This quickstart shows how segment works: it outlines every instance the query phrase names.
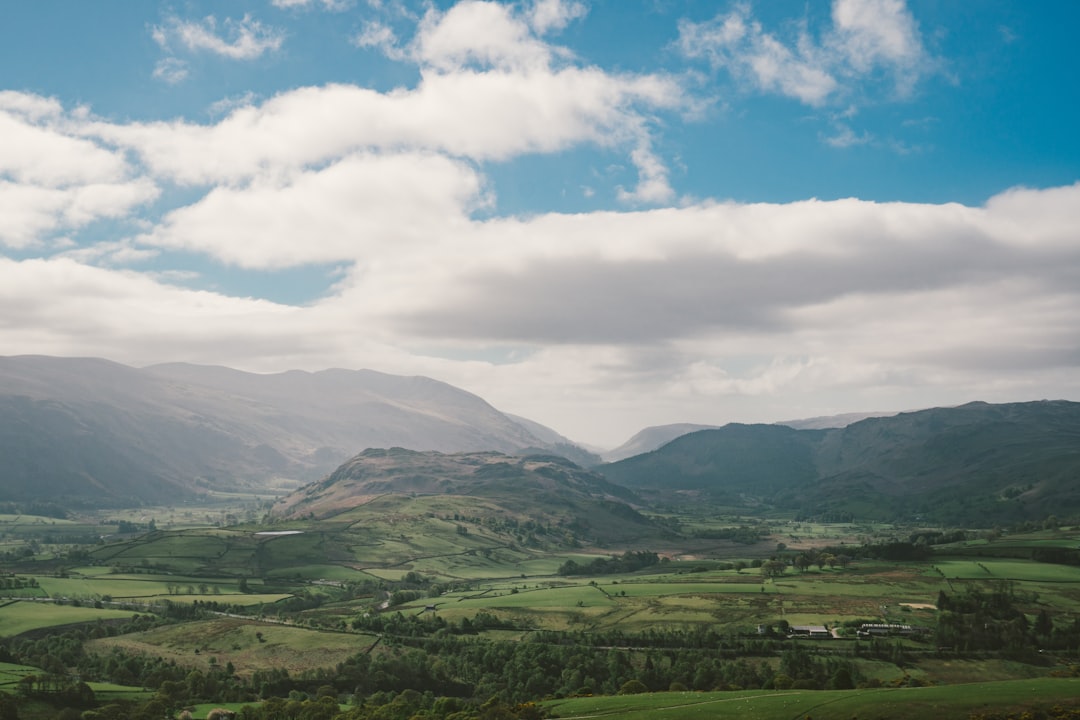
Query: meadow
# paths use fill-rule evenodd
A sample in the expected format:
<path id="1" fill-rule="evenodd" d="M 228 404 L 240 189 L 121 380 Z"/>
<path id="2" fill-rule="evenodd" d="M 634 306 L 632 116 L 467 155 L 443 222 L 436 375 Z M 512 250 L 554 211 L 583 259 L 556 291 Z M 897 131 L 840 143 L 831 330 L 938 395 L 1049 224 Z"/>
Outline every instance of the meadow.
<path id="1" fill-rule="evenodd" d="M 934 687 L 914 687 L 870 689 L 851 691 L 753 691 L 714 693 L 661 693 L 607 697 L 579 698 L 550 702 L 549 707 L 556 716 L 565 720 L 580 718 L 615 717 L 627 720 L 648 720 L 653 717 L 668 720 L 788 720 L 811 717 L 817 720 L 838 720 L 886 718 L 890 720 L 924 720 L 928 718 L 956 718 L 982 712 L 996 712 L 1007 708 L 1019 711 L 1063 705 L 1074 705 L 1080 695 L 1080 679 L 1026 679 Z"/>

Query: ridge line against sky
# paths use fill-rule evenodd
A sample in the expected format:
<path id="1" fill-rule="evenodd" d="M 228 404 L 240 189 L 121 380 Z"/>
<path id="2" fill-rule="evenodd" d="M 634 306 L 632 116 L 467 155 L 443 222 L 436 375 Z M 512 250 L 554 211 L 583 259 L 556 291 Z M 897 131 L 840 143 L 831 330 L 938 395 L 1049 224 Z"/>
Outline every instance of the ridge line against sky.
<path id="1" fill-rule="evenodd" d="M 859 411 L 1080 396 L 1080 104 L 1072 30 L 1080 19 L 1080 5 L 1070 2 L 843 0 L 783 3 L 676 0 L 525 0 L 516 3 L 383 0 L 258 0 L 127 3 L 19 3 L 0 8 L 0 353 L 99 356 L 134 365 L 183 360 L 263 372 L 342 367 L 431 376 L 479 394 L 500 409 L 541 422 L 576 440 L 612 447 L 647 425 L 769 421 Z"/>

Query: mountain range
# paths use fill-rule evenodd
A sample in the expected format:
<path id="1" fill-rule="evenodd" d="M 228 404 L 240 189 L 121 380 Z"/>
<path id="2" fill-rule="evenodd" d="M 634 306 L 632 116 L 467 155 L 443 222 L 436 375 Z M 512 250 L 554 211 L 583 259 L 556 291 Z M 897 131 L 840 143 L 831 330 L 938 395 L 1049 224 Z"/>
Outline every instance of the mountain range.
<path id="1" fill-rule="evenodd" d="M 206 490 L 290 488 L 322 477 L 363 448 L 401 446 L 418 450 L 532 452 L 578 451 L 574 459 L 586 461 L 589 455 L 537 423 L 524 424 L 500 412 L 476 395 L 429 378 L 395 376 L 368 370 L 295 371 L 264 375 L 216 367 L 172 363 L 139 369 L 100 359 L 23 356 L 0 358 L 0 501 L 52 500 L 71 505 L 127 505 L 178 500 Z"/>
<path id="2" fill-rule="evenodd" d="M 278 494 L 318 480 L 353 478 L 340 486 L 365 496 L 375 492 L 371 474 L 377 466 L 385 493 L 506 492 L 513 487 L 537 501 L 550 495 L 532 493 L 546 473 L 590 485 L 587 495 L 636 491 L 630 505 L 709 501 L 749 511 L 771 508 L 822 519 L 925 519 L 939 522 L 982 525 L 1080 512 L 1080 402 L 1048 401 L 994 405 L 979 403 L 883 416 L 853 415 L 769 425 L 732 424 L 721 427 L 674 425 L 647 428 L 613 453 L 638 453 L 609 464 L 543 425 L 499 412 L 478 396 L 430 378 L 395 376 L 363 369 L 255 374 L 224 368 L 171 363 L 138 369 L 105 360 L 25 356 L 0 359 L 0 502 L 52 502 L 65 507 L 114 507 L 177 502 L 210 492 L 243 490 Z M 525 466 L 501 459 L 484 472 L 504 472 L 497 484 L 475 482 L 476 456 L 465 462 L 415 457 L 407 453 L 495 453 L 508 457 L 544 456 L 548 465 Z M 365 485 L 355 482 L 358 470 L 364 469 Z"/>
<path id="3" fill-rule="evenodd" d="M 841 428 L 801 430 L 782 425 L 732 425 L 685 434 L 654 451 L 596 468 L 609 479 L 668 503 L 698 497 L 742 508 L 769 506 L 824 519 L 924 519 L 947 523 L 984 525 L 1080 512 L 1080 404 L 1061 400 L 993 405 L 977 402 L 954 408 L 939 408 L 861 420 Z"/>

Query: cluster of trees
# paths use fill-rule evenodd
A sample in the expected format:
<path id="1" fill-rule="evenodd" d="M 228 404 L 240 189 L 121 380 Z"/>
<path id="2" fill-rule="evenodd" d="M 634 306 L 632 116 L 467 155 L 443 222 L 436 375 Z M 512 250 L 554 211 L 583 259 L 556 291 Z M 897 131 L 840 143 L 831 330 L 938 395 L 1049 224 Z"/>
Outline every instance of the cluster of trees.
<path id="1" fill-rule="evenodd" d="M 20 577 L 12 575 L 0 576 L 0 590 L 18 590 L 38 587 L 38 583 L 36 579 L 32 577 Z"/>
<path id="2" fill-rule="evenodd" d="M 1080 618 L 1074 618 L 1068 623 L 1055 624 L 1052 614 L 1045 608 L 1040 609 L 1033 624 L 1017 605 L 1025 598 L 1019 598 L 1012 583 L 1002 582 L 989 591 L 970 586 L 956 594 L 939 593 L 937 606 L 940 611 L 935 637 L 937 646 L 963 652 L 991 650 L 1000 652 L 1008 657 L 1020 660 L 1032 659 L 1040 648 L 1074 652 L 1080 651 Z"/>
<path id="3" fill-rule="evenodd" d="M 54 503 L 45 501 L 35 501 L 26 503 L 6 502 L 0 503 L 0 514 L 15 515 L 28 515 L 53 518 L 58 519 L 67 519 L 69 515 L 68 511 L 62 507 Z"/>
<path id="4" fill-rule="evenodd" d="M 655 552 L 643 551 L 628 551 L 622 555 L 608 558 L 597 558 L 587 564 L 582 565 L 573 560 L 568 560 L 559 567 L 558 574 L 564 576 L 622 574 L 635 572 L 659 564 L 662 560 Z"/>
<path id="5" fill-rule="evenodd" d="M 21 662 L 43 668 L 43 676 L 118 683 L 160 689 L 155 699 L 137 708 L 118 704 L 94 709 L 96 719 L 156 717 L 195 702 L 244 702 L 277 697 L 289 699 L 266 704 L 249 718 L 344 718 L 360 720 L 399 717 L 455 718 L 539 718 L 530 702 L 544 697 L 678 689 L 701 690 L 774 687 L 845 687 L 859 679 L 851 665 L 839 657 L 820 657 L 798 646 L 785 651 L 778 671 L 767 660 L 753 661 L 754 652 L 771 656 L 782 641 L 746 640 L 709 631 L 651 631 L 635 636 L 615 631 L 601 634 L 543 632 L 527 643 L 499 643 L 439 630 L 440 618 L 408 619 L 395 612 L 396 623 L 382 629 L 396 631 L 421 624 L 437 629 L 425 635 L 386 635 L 378 652 L 369 648 L 337 666 L 291 676 L 283 669 L 258 671 L 248 680 L 237 676 L 231 664 L 196 670 L 160 658 L 128 654 L 117 648 L 97 655 L 85 652 L 85 642 L 92 637 L 146 629 L 162 620 L 138 615 L 123 627 L 98 626 L 36 639 L 11 639 L 0 655 L 0 661 Z M 80 688 L 56 681 L 55 687 L 35 680 L 29 690 L 56 689 L 55 702 L 85 708 L 93 696 L 66 696 Z M 499 626 L 498 617 L 479 615 L 470 622 L 472 627 Z M 337 702 L 349 698 L 361 704 L 344 714 L 337 714 Z"/>
<path id="6" fill-rule="evenodd" d="M 691 533 L 691 537 L 702 539 L 711 539 L 728 540 L 738 543 L 752 545 L 764 540 L 771 534 L 768 527 L 741 526 L 724 528 L 695 530 Z"/>

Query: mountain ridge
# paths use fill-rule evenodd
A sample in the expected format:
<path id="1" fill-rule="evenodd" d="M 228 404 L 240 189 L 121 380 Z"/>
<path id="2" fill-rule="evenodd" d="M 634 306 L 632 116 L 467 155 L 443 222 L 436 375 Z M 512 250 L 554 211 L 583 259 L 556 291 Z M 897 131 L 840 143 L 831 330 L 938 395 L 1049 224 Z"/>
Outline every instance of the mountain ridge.
<path id="1" fill-rule="evenodd" d="M 420 376 L 396 376 L 372 370 L 293 371 L 262 375 L 223 367 L 173 363 L 136 368 L 100 358 L 0 357 L 0 450 L 7 461 L 0 487 L 0 501 L 26 501 L 48 499 L 87 505 L 128 505 L 173 501 L 213 489 L 272 490 L 318 479 L 364 447 L 408 446 L 420 450 L 459 451 L 479 450 L 560 452 L 480 397 L 437 380 Z"/>
<path id="2" fill-rule="evenodd" d="M 810 516 L 848 516 L 868 519 L 933 518 L 943 522 L 996 522 L 1040 518 L 1052 513 L 1080 512 L 1080 403 L 1064 401 L 994 404 L 976 402 L 954 408 L 937 408 L 862 420 L 842 428 L 801 430 L 779 425 L 731 425 L 684 435 L 651 452 L 597 468 L 605 477 L 638 491 L 667 494 L 703 494 L 735 506 L 762 502 Z"/>

